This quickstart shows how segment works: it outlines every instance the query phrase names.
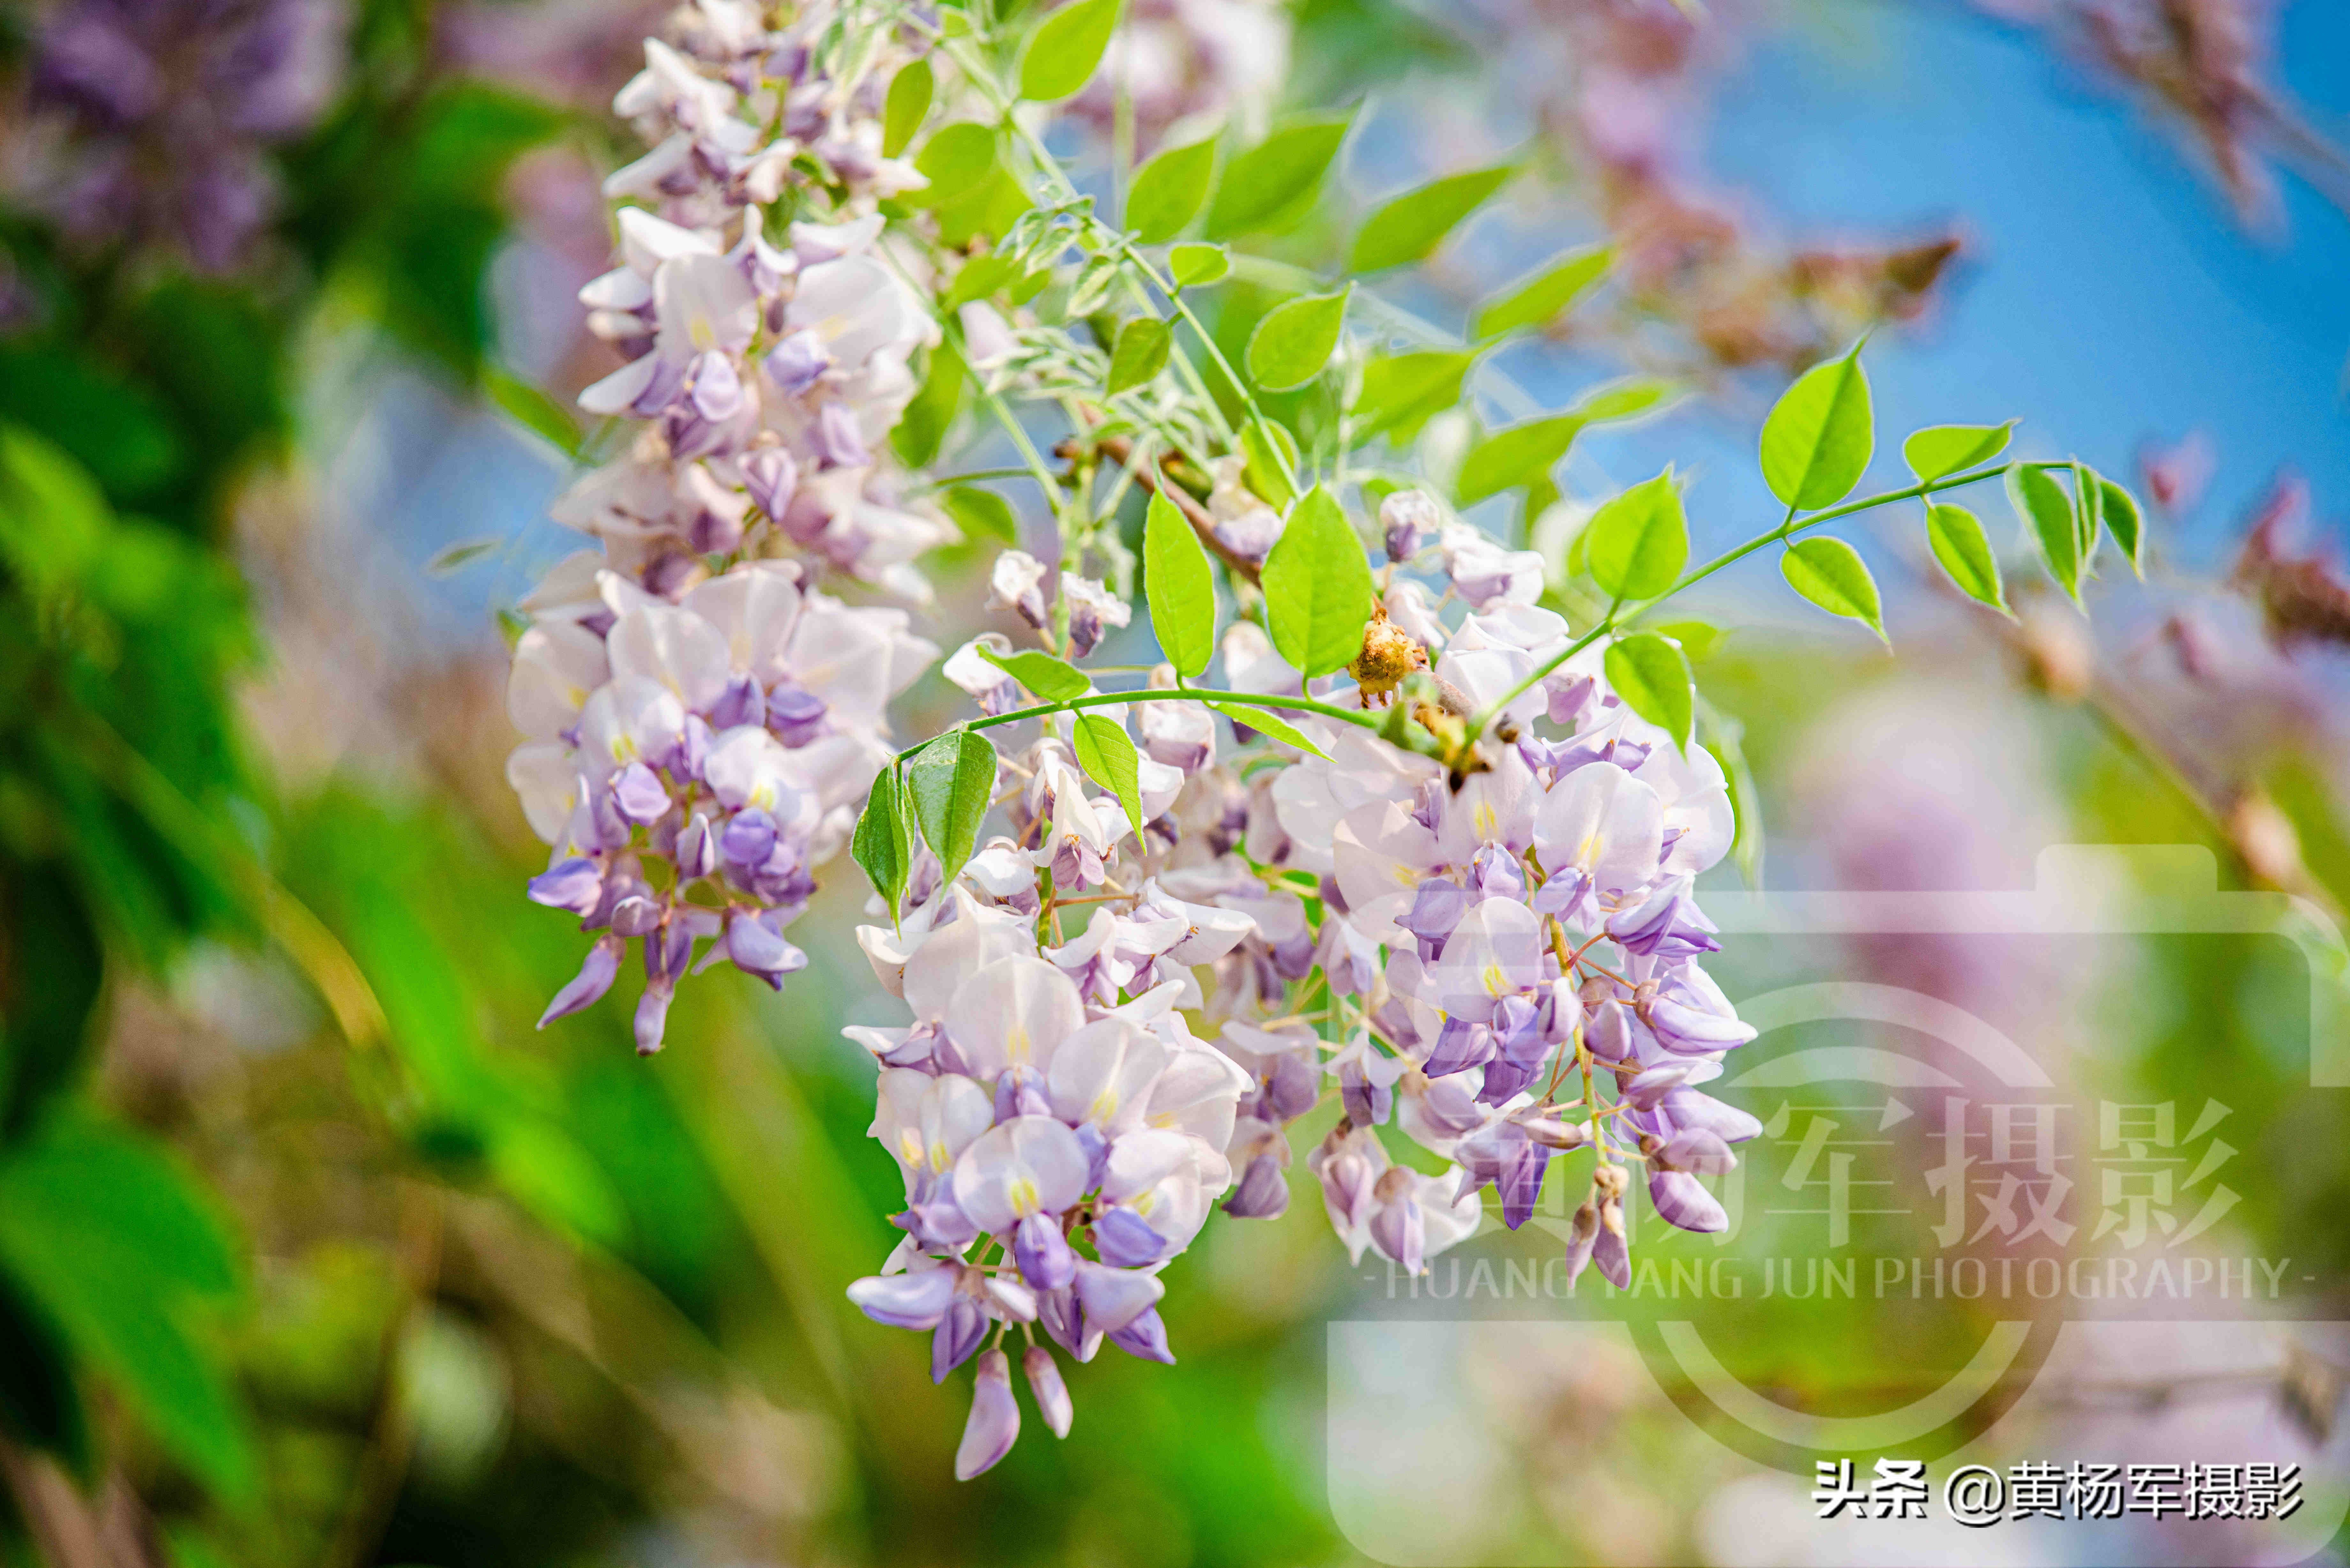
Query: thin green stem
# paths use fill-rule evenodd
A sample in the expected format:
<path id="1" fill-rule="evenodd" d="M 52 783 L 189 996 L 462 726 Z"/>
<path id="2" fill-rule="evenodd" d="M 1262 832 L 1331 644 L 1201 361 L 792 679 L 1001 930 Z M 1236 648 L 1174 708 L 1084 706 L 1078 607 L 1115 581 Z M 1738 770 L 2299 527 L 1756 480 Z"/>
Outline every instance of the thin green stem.
<path id="1" fill-rule="evenodd" d="M 1470 724 L 1472 740 L 1502 711 L 1571 658 L 1619 627 L 1634 624 L 1671 597 L 1760 549 L 1819 524 L 1888 504 L 2004 476 L 2009 471 L 2021 466 L 2061 467 L 2068 464 L 2043 462 L 2008 462 L 1934 480 L 1846 503 L 1797 519 L 1793 506 L 1783 522 L 1689 571 L 1669 587 L 1619 618 L 1616 606 L 1598 623 L 1563 651 L 1537 666 L 1523 680 L 1479 713 Z"/>
<path id="2" fill-rule="evenodd" d="M 1155 701 L 1197 701 L 1210 703 L 1227 702 L 1253 707 L 1301 711 L 1375 732 L 1382 726 L 1380 718 L 1309 698 L 1215 689 L 1186 688 L 1180 690 L 1145 688 L 1128 691 L 1098 693 L 1032 706 L 965 722 L 955 728 L 979 731 L 1083 709 Z M 902 763 L 931 742 L 928 740 L 899 752 L 897 760 Z"/>

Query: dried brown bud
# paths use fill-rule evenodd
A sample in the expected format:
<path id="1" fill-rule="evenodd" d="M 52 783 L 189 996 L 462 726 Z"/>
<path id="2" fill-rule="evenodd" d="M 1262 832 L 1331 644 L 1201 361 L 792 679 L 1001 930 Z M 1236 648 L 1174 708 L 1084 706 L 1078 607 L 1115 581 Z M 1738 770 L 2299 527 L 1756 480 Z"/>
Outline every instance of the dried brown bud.
<path id="1" fill-rule="evenodd" d="M 1388 698 L 1408 676 L 1429 666 L 1427 649 L 1390 621 L 1384 605 L 1376 607 L 1371 619 L 1365 625 L 1362 649 L 1347 668 L 1359 683 L 1362 706 L 1373 707 L 1375 700 Z"/>

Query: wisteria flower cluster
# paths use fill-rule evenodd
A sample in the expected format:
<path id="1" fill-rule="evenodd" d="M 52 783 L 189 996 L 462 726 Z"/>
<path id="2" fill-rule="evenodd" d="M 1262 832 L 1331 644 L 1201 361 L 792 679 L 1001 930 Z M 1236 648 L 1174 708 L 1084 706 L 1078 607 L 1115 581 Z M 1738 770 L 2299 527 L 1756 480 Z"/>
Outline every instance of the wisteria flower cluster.
<path id="1" fill-rule="evenodd" d="M 573 488 L 556 514 L 597 538 L 525 600 L 509 698 L 525 741 L 509 774 L 552 858 L 531 897 L 579 916 L 594 945 L 542 1023 L 596 1002 L 640 941 L 639 1048 L 657 1049 L 680 977 L 724 961 L 775 986 L 808 961 L 784 934 L 843 846 L 872 885 L 858 943 L 900 1015 L 848 1030 L 878 1071 L 874 1136 L 904 1179 L 897 1246 L 848 1297 L 877 1323 L 929 1334 L 933 1378 L 978 1364 L 957 1474 L 976 1476 L 1011 1449 L 1022 1423 L 1011 1355 L 1055 1436 L 1075 1418 L 1062 1358 L 1175 1359 L 1165 1274 L 1212 1220 L 1281 1216 L 1303 1162 L 1340 1243 L 1412 1273 L 1479 1231 L 1489 1201 L 1511 1229 L 1534 1213 L 1556 1156 L 1588 1157 L 1565 1262 L 1628 1282 L 1627 1204 L 1698 1232 L 1727 1223 L 1709 1187 L 1759 1124 L 1704 1089 L 1753 1033 L 1704 967 L 1720 945 L 1696 888 L 1749 827 L 1735 737 L 1702 707 L 1680 642 L 1647 622 L 1680 590 L 1765 547 L 1811 603 L 1883 632 L 1878 590 L 1859 554 L 1816 527 L 1883 504 L 1923 502 L 1929 544 L 1959 590 L 2004 614 L 2001 553 L 1947 491 L 1999 479 L 2055 585 L 2076 599 L 2103 539 L 2137 565 L 2139 514 L 2126 493 L 2075 462 L 2002 461 L 2009 425 L 1931 427 L 1902 444 L 1916 483 L 1849 501 L 1876 447 L 1870 394 L 1856 350 L 1806 372 L 1764 425 L 1761 465 L 1787 513 L 1777 525 L 1693 566 L 1680 479 L 1669 470 L 1595 505 L 1561 554 L 1521 547 L 1463 514 L 1504 491 L 1556 496 L 1550 472 L 1584 428 L 1654 410 L 1669 389 L 1628 382 L 1518 424 L 1483 425 L 1485 357 L 1378 299 L 1237 248 L 1314 202 L 1345 134 L 1337 121 L 1292 123 L 1221 158 L 1213 140 L 1171 144 L 1118 182 L 1123 210 L 1104 217 L 1048 140 L 1050 104 L 1084 104 L 1122 21 L 1118 0 L 1077 0 L 1003 37 L 959 10 L 812 4 L 792 13 L 700 0 L 619 99 L 654 150 L 613 177 L 619 265 L 582 298 L 626 362 L 582 399 L 623 424 L 623 452 Z M 996 545 L 983 565 L 987 615 L 944 659 L 900 605 L 930 603 L 920 571 L 951 518 Z M 1477 203 L 1442 181 L 1372 213 L 1352 251 L 1371 270 L 1423 260 Z M 970 711 L 945 732 L 897 747 L 886 711 L 933 662 Z M 1243 273 L 1277 295 L 1234 365 L 1193 302 Z M 1019 465 L 940 479 L 896 470 L 891 449 L 936 452 L 950 427 Z M 1576 292 L 1540 275 L 1479 316 L 1489 333 L 1540 329 Z M 1013 472 L 1044 503 L 1027 522 L 993 482 Z M 1157 657 L 1138 666 L 1087 662 L 1143 638 Z M 1304 390 L 1303 410 L 1276 421 L 1262 395 Z"/>

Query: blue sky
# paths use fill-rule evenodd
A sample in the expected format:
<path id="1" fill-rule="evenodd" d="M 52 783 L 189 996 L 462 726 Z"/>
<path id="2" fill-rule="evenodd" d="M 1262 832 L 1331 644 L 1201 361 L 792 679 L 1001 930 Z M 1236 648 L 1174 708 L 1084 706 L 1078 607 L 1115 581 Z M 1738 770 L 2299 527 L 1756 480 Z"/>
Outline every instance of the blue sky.
<path id="1" fill-rule="evenodd" d="M 2019 446 L 2038 455 L 2075 455 L 2125 476 L 2142 437 L 2206 431 L 2220 460 L 2210 498 L 2173 545 L 2177 559 L 2209 564 L 2225 553 L 2230 524 L 2281 464 L 2295 467 L 2313 482 L 2320 520 L 2337 539 L 2350 507 L 2350 403 L 2344 399 L 2345 357 L 2350 357 L 2350 221 L 2288 173 L 2280 232 L 2252 235 L 2163 125 L 2023 31 L 2004 26 L 1962 5 L 1832 0 L 1807 8 L 1804 22 L 1762 37 L 1716 97 L 1709 140 L 1710 172 L 1798 235 L 1885 233 L 1954 219 L 1970 239 L 1969 257 L 1942 311 L 1920 330 L 1880 337 L 1868 350 L 1881 427 L 1877 481 L 1901 483 L 1895 435 L 1921 423 L 2024 417 Z M 2324 124 L 2350 126 L 2350 6 L 2303 0 L 2284 11 L 2282 57 L 2289 85 Z M 1607 453 L 1611 471 L 1661 461 L 1693 439 L 1723 447 L 1691 501 L 1693 515 L 1768 511 L 1750 459 L 1704 421 L 1670 421 Z M 1989 521 L 1998 498 L 1975 498 Z"/>

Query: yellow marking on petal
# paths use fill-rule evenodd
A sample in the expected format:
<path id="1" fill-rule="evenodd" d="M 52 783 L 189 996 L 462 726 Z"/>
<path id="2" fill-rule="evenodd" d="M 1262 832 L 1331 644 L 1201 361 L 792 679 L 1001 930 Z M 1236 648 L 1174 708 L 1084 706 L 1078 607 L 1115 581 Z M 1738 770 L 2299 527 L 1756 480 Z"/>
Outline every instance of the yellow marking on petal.
<path id="1" fill-rule="evenodd" d="M 1500 965 L 1496 962 L 1487 964 L 1482 974 L 1481 979 L 1489 994 L 1497 997 L 1513 989 L 1507 982 Z"/>
<path id="2" fill-rule="evenodd" d="M 1041 1197 L 1033 1180 L 1024 1176 L 1014 1178 L 1007 1185 L 1006 1192 L 1009 1204 L 1014 1214 L 1024 1217 L 1041 1210 Z"/>
<path id="3" fill-rule="evenodd" d="M 1471 817 L 1480 838 L 1491 839 L 1496 836 L 1498 829 L 1498 814 L 1490 802 L 1481 802 Z"/>
<path id="4" fill-rule="evenodd" d="M 942 1141 L 934 1141 L 929 1147 L 929 1160 L 933 1172 L 943 1173 L 952 1161 L 950 1152 Z"/>
<path id="5" fill-rule="evenodd" d="M 1114 1087 L 1104 1090 L 1092 1104 L 1088 1112 L 1088 1119 L 1105 1122 L 1117 1113 L 1120 1101 Z"/>
<path id="6" fill-rule="evenodd" d="M 907 1165 L 919 1167 L 923 1161 L 925 1151 L 920 1137 L 913 1127 L 902 1128 L 899 1135 L 899 1147 L 900 1157 Z"/>
<path id="7" fill-rule="evenodd" d="M 1159 1113 L 1149 1119 L 1149 1125 L 1155 1128 L 1171 1128 L 1177 1125 L 1177 1118 L 1174 1113 Z"/>
<path id="8" fill-rule="evenodd" d="M 1596 829 L 1581 842 L 1575 856 L 1575 863 L 1586 870 L 1594 866 L 1599 849 L 1601 836 L 1599 830 Z"/>
<path id="9" fill-rule="evenodd" d="M 1150 1212 L 1155 1200 L 1156 1188 L 1137 1196 L 1128 1202 L 1127 1207 L 1139 1216 L 1147 1217 Z"/>
<path id="10" fill-rule="evenodd" d="M 1005 1051 L 1007 1061 L 1014 1064 L 1025 1064 L 1032 1055 L 1032 1040 L 1024 1026 L 1015 1024 L 1006 1037 Z"/>

